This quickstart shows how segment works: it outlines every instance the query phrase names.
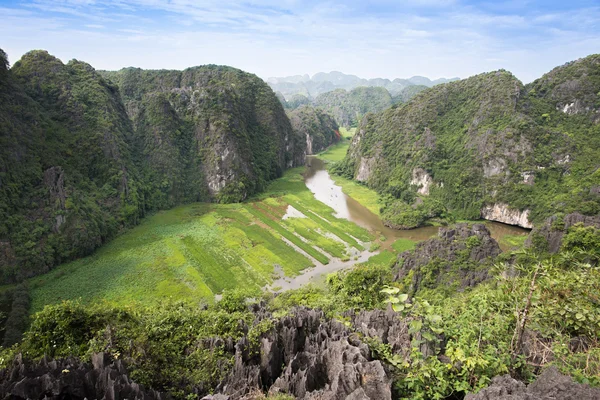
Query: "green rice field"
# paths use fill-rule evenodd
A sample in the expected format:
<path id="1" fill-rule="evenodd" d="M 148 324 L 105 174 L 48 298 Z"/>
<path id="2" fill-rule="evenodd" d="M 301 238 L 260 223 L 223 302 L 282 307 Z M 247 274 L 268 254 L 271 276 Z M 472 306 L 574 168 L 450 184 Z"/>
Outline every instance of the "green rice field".
<path id="1" fill-rule="evenodd" d="M 291 277 L 318 263 L 326 264 L 333 258 L 348 259 L 350 249 L 364 250 L 374 238 L 368 231 L 344 219 L 335 218 L 333 210 L 315 199 L 303 183 L 302 167 L 286 171 L 285 176 L 273 182 L 267 192 L 245 203 L 228 205 L 197 203 L 157 213 L 102 247 L 91 256 L 62 265 L 47 274 L 31 279 L 32 311 L 38 311 L 45 305 L 68 299 L 80 299 L 84 302 L 106 301 L 119 304 L 146 303 L 170 297 L 198 302 L 212 302 L 215 295 L 226 289 L 242 288 L 260 288 L 272 282 L 279 272 Z M 284 218 L 291 204 L 295 216 Z"/>

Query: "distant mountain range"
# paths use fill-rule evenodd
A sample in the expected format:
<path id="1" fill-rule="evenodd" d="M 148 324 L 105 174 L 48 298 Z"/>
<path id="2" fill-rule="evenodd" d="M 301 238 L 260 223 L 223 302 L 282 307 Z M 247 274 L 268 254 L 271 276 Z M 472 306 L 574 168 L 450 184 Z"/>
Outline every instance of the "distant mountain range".
<path id="1" fill-rule="evenodd" d="M 337 89 L 351 90 L 355 88 L 363 86 L 370 87 L 382 87 L 388 90 L 392 96 L 396 96 L 406 88 L 415 85 L 423 85 L 429 87 L 448 82 L 459 80 L 459 78 L 442 78 L 434 80 L 421 76 L 414 76 L 408 79 L 402 79 L 398 78 L 393 80 L 381 78 L 365 79 L 354 75 L 350 75 L 337 71 L 326 73 L 320 72 L 311 77 L 307 74 L 284 77 L 272 77 L 267 79 L 267 82 L 275 92 L 279 92 L 288 99 L 295 94 L 301 94 L 309 98 L 315 98 L 319 95 Z"/>

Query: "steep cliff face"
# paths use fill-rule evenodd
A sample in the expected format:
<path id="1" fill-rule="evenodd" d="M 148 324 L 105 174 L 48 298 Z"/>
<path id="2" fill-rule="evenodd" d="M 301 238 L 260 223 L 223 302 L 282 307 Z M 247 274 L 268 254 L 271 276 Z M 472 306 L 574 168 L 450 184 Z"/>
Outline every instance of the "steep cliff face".
<path id="1" fill-rule="evenodd" d="M 239 201 L 263 189 L 268 181 L 280 176 L 283 170 L 301 163 L 304 150 L 304 141 L 295 135 L 279 101 L 267 84 L 255 76 L 233 68 L 218 66 L 203 66 L 180 71 L 147 71 L 130 68 L 115 72 L 104 72 L 103 75 L 118 85 L 130 117 L 135 123 L 135 135 L 140 145 L 146 149 L 150 147 L 158 151 L 146 151 L 145 165 L 151 174 L 159 175 L 164 174 L 183 177 L 195 177 L 201 184 L 192 185 L 183 183 L 181 188 L 169 187 L 175 202 L 178 196 L 187 199 L 200 199 L 208 197 L 222 202 Z M 169 160 L 168 154 L 174 151 L 182 155 L 177 166 Z M 164 152 L 166 157 L 158 156 L 157 152 Z"/>
<path id="2" fill-rule="evenodd" d="M 600 212 L 600 197 L 592 190 L 600 178 L 600 134 L 598 94 L 600 90 L 600 56 L 591 56 L 556 69 L 526 87 L 507 71 L 500 71 L 478 75 L 464 80 L 434 87 L 419 94 L 409 102 L 363 119 L 341 169 L 346 173 L 376 189 L 414 207 L 416 197 L 429 196 L 451 213 L 461 218 L 485 218 L 530 228 L 534 224 L 559 211 L 580 211 L 591 216 Z"/>
<path id="3" fill-rule="evenodd" d="M 42 273 L 61 262 L 88 254 L 123 228 L 134 224 L 147 212 L 193 201 L 239 201 L 263 189 L 268 181 L 281 175 L 284 169 L 303 163 L 306 139 L 295 134 L 281 104 L 270 88 L 258 77 L 230 67 L 210 66 L 191 68 L 184 71 L 146 71 L 131 69 L 101 74 L 84 62 L 73 60 L 66 64 L 44 51 L 29 52 L 9 70 L 5 52 L 0 53 L 0 270 L 0 282 L 13 282 Z"/>
<path id="4" fill-rule="evenodd" d="M 340 135 L 338 130 L 338 126 L 333 117 L 320 109 L 309 106 L 304 106 L 287 112 L 293 128 L 297 135 L 306 138 L 306 154 L 314 154 L 321 151 L 330 145 L 340 140 Z"/>

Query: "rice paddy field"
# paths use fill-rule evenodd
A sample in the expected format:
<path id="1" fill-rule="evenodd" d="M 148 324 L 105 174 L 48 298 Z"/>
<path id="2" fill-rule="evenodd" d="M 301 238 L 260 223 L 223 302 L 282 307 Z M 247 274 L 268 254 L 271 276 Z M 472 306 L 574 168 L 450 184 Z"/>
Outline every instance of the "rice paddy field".
<path id="1" fill-rule="evenodd" d="M 83 303 L 103 301 L 120 304 L 145 303 L 169 297 L 199 302 L 213 302 L 215 295 L 226 289 L 241 288 L 260 288 L 269 284 L 281 274 L 292 277 L 317 264 L 327 264 L 332 259 L 347 260 L 352 252 L 365 250 L 375 238 L 368 231 L 349 221 L 336 218 L 332 209 L 315 199 L 304 183 L 302 174 L 304 167 L 288 170 L 283 177 L 273 182 L 267 192 L 247 203 L 223 205 L 200 203 L 188 205 L 157 213 L 102 247 L 91 256 L 65 264 L 44 275 L 29 281 L 32 298 L 32 311 L 38 311 L 45 305 L 68 299 L 81 299 Z"/>

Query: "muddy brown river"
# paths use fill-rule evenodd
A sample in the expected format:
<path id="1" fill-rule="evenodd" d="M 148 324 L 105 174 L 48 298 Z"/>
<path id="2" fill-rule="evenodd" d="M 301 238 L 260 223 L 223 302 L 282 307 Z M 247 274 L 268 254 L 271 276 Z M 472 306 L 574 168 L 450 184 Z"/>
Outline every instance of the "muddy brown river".
<path id="1" fill-rule="evenodd" d="M 335 216 L 349 220 L 373 233 L 379 238 L 382 234 L 386 239 L 381 244 L 381 249 L 390 249 L 392 243 L 398 239 L 403 238 L 415 241 L 422 241 L 428 239 L 437 234 L 439 227 L 430 226 L 409 230 L 397 230 L 386 227 L 378 216 L 357 201 L 343 193 L 342 188 L 336 185 L 327 171 L 325 162 L 314 156 L 307 156 L 306 168 L 304 176 L 305 184 L 314 195 L 316 199 L 326 204 L 335 210 Z M 312 282 L 322 282 L 327 274 L 344 269 L 365 261 L 370 257 L 379 252 L 359 251 L 351 249 L 350 260 L 344 261 L 333 257 L 328 264 L 324 265 L 311 258 L 316 267 L 307 269 L 300 275 L 293 277 L 283 277 L 274 281 L 270 288 L 280 290 L 295 289 Z M 529 231 L 521 228 L 494 222 L 483 222 L 489 229 L 493 238 L 500 242 L 500 238 L 506 235 L 527 235 Z"/>

